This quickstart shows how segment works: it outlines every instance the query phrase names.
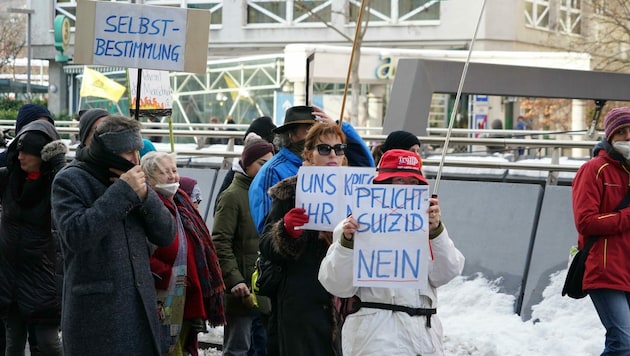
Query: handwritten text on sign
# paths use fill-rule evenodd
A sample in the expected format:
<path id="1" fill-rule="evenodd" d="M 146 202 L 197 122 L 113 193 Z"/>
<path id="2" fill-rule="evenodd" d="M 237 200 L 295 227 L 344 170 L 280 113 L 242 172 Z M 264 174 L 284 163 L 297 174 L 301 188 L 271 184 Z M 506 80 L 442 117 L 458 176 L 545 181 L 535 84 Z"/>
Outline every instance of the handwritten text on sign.
<path id="1" fill-rule="evenodd" d="M 369 167 L 343 167 L 301 166 L 298 172 L 296 199 L 296 207 L 303 207 L 309 216 L 309 222 L 302 228 L 323 231 L 333 231 L 335 226 L 346 217 L 351 211 L 349 204 L 354 193 L 354 186 L 361 184 L 371 184 L 376 169 Z"/>
<path id="2" fill-rule="evenodd" d="M 172 92 L 170 85 L 169 72 L 165 71 L 149 70 L 142 70 L 141 87 L 140 110 L 165 109 L 172 109 Z M 135 107 L 138 70 L 134 68 L 128 68 L 128 84 L 131 97 L 132 106 Z"/>
<path id="3" fill-rule="evenodd" d="M 186 36 L 187 9 L 170 8 L 166 12 L 164 8 L 151 6 L 134 6 L 99 1 L 96 5 L 96 14 L 94 33 L 94 45 L 93 52 L 95 64 L 110 64 L 112 60 L 118 61 L 118 66 L 172 70 L 181 70 L 184 60 Z"/>
<path id="4" fill-rule="evenodd" d="M 353 285 L 369 287 L 396 287 L 421 288 L 426 286 L 428 259 L 430 258 L 428 237 L 429 227 L 427 210 L 429 205 L 429 186 L 407 185 L 385 185 L 373 184 L 354 186 L 350 207 L 359 227 L 354 239 L 354 254 Z"/>

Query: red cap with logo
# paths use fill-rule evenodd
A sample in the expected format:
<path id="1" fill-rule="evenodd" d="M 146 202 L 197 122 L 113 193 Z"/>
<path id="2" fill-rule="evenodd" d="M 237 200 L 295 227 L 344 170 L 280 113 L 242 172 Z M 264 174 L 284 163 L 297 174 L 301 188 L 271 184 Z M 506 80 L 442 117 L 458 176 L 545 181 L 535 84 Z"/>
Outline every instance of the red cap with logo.
<path id="1" fill-rule="evenodd" d="M 377 173 L 373 181 L 376 182 L 381 182 L 396 177 L 413 177 L 419 179 L 422 184 L 429 185 L 422 173 L 422 161 L 420 156 L 416 153 L 411 151 L 399 149 L 393 149 L 385 152 L 382 157 L 377 168 Z"/>

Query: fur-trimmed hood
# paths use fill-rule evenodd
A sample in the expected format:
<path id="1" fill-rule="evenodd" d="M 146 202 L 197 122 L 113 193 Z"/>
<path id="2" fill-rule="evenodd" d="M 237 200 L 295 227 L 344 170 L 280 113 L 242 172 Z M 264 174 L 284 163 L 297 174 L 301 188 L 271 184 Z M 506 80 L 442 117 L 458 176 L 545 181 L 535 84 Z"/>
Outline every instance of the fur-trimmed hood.
<path id="1" fill-rule="evenodd" d="M 60 154 L 67 154 L 68 150 L 67 146 L 65 144 L 62 140 L 55 140 L 45 145 L 41 151 L 41 155 L 42 161 L 47 162 L 52 158 Z"/>
<path id="2" fill-rule="evenodd" d="M 8 147 L 7 152 L 7 167 L 19 167 L 17 155 L 18 156 L 17 148 L 20 137 L 29 132 L 36 132 L 45 136 L 50 140 L 41 150 L 41 157 L 43 162 L 49 162 L 54 157 L 62 153 L 65 155 L 68 151 L 67 147 L 63 142 L 54 126 L 49 121 L 43 120 L 35 120 L 22 128 L 22 129 L 12 141 Z"/>

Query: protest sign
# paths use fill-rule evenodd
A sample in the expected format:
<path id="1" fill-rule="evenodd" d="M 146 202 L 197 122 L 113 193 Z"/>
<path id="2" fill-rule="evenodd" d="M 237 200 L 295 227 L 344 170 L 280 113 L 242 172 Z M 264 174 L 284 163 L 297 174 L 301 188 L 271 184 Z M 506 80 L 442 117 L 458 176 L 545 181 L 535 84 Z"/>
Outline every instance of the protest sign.
<path id="1" fill-rule="evenodd" d="M 210 12 L 205 10 L 153 6 L 112 2 L 79 1 L 77 5 L 74 63 L 109 65 L 135 68 L 204 73 L 206 69 L 210 18 Z"/>
<path id="2" fill-rule="evenodd" d="M 357 287 L 414 288 L 422 288 L 426 286 L 428 261 L 430 257 L 428 236 L 429 226 L 427 210 L 429 206 L 429 185 L 354 185 L 350 205 L 353 215 L 359 225 L 354 238 L 353 285 Z"/>
<path id="3" fill-rule="evenodd" d="M 172 109 L 172 90 L 170 86 L 170 80 L 168 71 L 148 70 L 143 70 L 141 79 L 140 110 Z M 128 68 L 128 84 L 131 97 L 131 106 L 136 107 L 136 88 L 138 84 L 138 70 L 134 68 Z"/>
<path id="4" fill-rule="evenodd" d="M 298 172 L 296 191 L 296 207 L 303 207 L 309 216 L 309 222 L 302 228 L 323 231 L 333 231 L 336 225 L 345 218 L 352 211 L 349 206 L 354 186 L 361 184 L 370 184 L 375 174 L 375 168 L 369 167 L 333 167 L 311 166 L 301 166 Z"/>

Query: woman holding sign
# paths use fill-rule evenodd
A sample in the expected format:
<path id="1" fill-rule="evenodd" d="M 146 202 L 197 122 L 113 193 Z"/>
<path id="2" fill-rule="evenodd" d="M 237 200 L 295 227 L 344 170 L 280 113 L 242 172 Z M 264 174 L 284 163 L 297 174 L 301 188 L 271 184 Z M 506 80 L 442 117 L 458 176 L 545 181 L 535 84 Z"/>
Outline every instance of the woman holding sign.
<path id="1" fill-rule="evenodd" d="M 333 242 L 321 264 L 319 272 L 319 282 L 331 293 L 342 298 L 349 298 L 345 304 L 342 313 L 348 314 L 343 325 L 342 335 L 344 355 L 443 355 L 442 344 L 442 326 L 436 315 L 437 297 L 436 288 L 447 283 L 462 272 L 464 264 L 464 257 L 454 245 L 440 218 L 441 212 L 437 198 L 429 198 L 428 219 L 429 224 L 428 235 L 431 254 L 428 263 L 426 288 L 393 288 L 353 287 L 353 257 L 354 238 L 360 239 L 359 225 L 355 217 L 350 216 L 337 225 L 333 234 Z M 415 152 L 398 149 L 386 151 L 382 157 L 373 184 L 420 185 L 429 185 L 421 171 L 422 164 L 421 159 Z"/>
<path id="2" fill-rule="evenodd" d="M 273 200 L 271 210 L 267 218 L 263 234 L 260 241 L 260 252 L 266 258 L 283 267 L 283 278 L 274 300 L 269 328 L 269 335 L 277 335 L 269 342 L 278 342 L 278 355 L 341 355 L 340 343 L 333 304 L 333 296 L 327 292 L 317 279 L 319 267 L 332 240 L 332 233 L 319 231 L 300 229 L 309 221 L 309 217 L 302 208 L 295 208 L 296 185 L 297 177 L 292 177 L 281 181 L 270 189 L 269 193 Z M 305 141 L 303 165 L 337 167 L 343 166 L 345 152 L 347 147 L 344 143 L 345 135 L 338 126 L 324 123 L 316 123 L 309 130 Z"/>

